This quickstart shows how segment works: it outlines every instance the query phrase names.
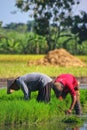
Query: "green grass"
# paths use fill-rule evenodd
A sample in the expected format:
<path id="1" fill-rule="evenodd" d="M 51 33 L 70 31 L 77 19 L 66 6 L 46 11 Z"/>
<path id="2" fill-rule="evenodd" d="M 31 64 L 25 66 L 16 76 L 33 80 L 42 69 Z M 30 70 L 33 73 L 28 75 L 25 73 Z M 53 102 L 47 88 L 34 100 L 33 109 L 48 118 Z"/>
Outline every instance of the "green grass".
<path id="1" fill-rule="evenodd" d="M 39 72 L 44 73 L 48 75 L 53 77 L 57 76 L 62 73 L 71 73 L 75 75 L 76 76 L 87 76 L 87 67 L 66 67 L 50 66 L 46 66 L 40 65 L 36 66 L 36 65 L 29 66 L 28 63 L 31 59 L 33 61 L 44 57 L 44 55 L 0 55 L 0 78 L 4 78 L 15 77 L 22 75 L 26 74 L 24 73 Z M 87 57 L 86 55 L 84 59 L 87 59 Z"/>
<path id="2" fill-rule="evenodd" d="M 30 60 L 37 60 L 44 57 L 46 55 L 14 55 L 6 54 L 8 55 L 4 54 L 1 54 L 0 57 L 0 62 L 28 62 Z"/>
<path id="3" fill-rule="evenodd" d="M 26 101 L 24 100 L 22 91 L 21 90 L 13 93 L 14 94 L 7 95 L 6 93 L 6 89 L 1 89 L 0 92 L 0 125 L 6 125 L 25 124 L 31 125 L 32 124 L 37 124 L 44 123 L 48 121 L 56 119 L 60 122 L 61 121 L 66 117 L 64 112 L 60 109 L 59 110 L 58 104 L 63 110 L 67 110 L 65 109 L 69 108 L 71 102 L 70 97 L 70 95 L 68 95 L 66 99 L 63 101 L 61 101 L 57 99 L 56 98 L 53 91 L 51 93 L 51 97 L 52 97 L 50 102 L 48 103 L 43 103 L 39 102 L 39 104 L 36 100 L 37 92 L 33 92 L 31 96 L 31 99 Z M 81 90 L 81 102 L 83 107 L 83 111 L 84 111 L 84 107 L 87 99 L 87 90 Z M 82 97 L 85 97 L 83 103 L 82 100 L 83 100 Z M 74 121 L 75 123 L 75 120 Z"/>
<path id="4" fill-rule="evenodd" d="M 84 62 L 87 63 L 87 55 L 82 55 L 84 56 L 80 55 L 82 56 L 75 56 Z"/>
<path id="5" fill-rule="evenodd" d="M 5 63 L 0 63 L 0 78 L 3 78 L 1 77 L 6 78 L 13 77 L 17 77 L 21 75 L 23 75 L 27 73 L 35 72 L 39 72 L 44 73 L 48 75 L 53 77 L 57 76 L 62 73 L 71 73 L 75 75 L 76 76 L 87 76 L 87 69 L 86 67 L 82 68 L 78 67 L 65 67 L 49 66 L 40 66 L 42 65 L 38 66 L 33 66 L 35 65 L 29 66 L 25 63 L 11 63 L 7 62 Z"/>
<path id="6" fill-rule="evenodd" d="M 36 92 L 32 94 L 31 100 L 27 101 L 24 100 L 23 95 L 21 91 L 16 92 L 10 95 L 6 95 L 6 90 L 4 89 L 5 90 L 1 90 L 0 97 L 0 107 L 1 105 L 0 109 L 1 113 L 0 114 L 0 123 L 1 125 L 5 124 L 9 125 L 7 124 L 38 124 L 36 123 L 47 122 L 45 121 L 50 120 L 55 117 L 56 119 L 56 115 L 60 116 L 60 111 L 57 110 L 57 100 L 55 100 L 55 96 L 51 101 L 51 102 L 47 104 L 45 103 L 38 103 L 36 100 L 37 93 Z"/>
<path id="7" fill-rule="evenodd" d="M 81 123 L 82 122 L 81 118 L 79 118 L 75 116 L 67 116 L 62 120 L 65 124 L 66 123 L 70 124 L 69 123 L 71 124 L 74 123 L 72 124 L 77 123 Z"/>

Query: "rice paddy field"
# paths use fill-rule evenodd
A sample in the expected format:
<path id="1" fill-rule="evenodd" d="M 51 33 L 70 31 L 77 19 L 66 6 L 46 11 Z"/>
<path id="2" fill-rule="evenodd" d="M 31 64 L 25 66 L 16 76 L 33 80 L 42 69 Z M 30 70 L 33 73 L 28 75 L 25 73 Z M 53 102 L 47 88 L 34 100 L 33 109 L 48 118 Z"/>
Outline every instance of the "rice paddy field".
<path id="1" fill-rule="evenodd" d="M 49 65 L 51 66 L 37 65 L 33 65 L 29 66 L 28 63 L 30 61 L 35 61 L 44 57 L 44 55 L 0 55 L 0 78 L 4 78 L 15 77 L 25 74 L 25 73 L 38 72 L 44 73 L 48 75 L 53 77 L 57 76 L 62 73 L 71 73 L 75 75 L 76 76 L 87 76 L 87 67 L 63 67 L 53 66 Z M 87 63 L 87 56 L 76 56 L 84 62 Z"/>
<path id="2" fill-rule="evenodd" d="M 69 118 L 69 121 L 73 119 L 74 119 L 73 122 L 79 124 L 77 123 L 81 123 L 81 118 L 77 118 L 75 115 L 67 116 L 66 116 L 64 112 L 69 106 L 71 102 L 70 97 L 70 95 L 68 95 L 66 99 L 63 101 L 58 100 L 54 95 L 53 90 L 51 93 L 51 97 L 52 97 L 50 102 L 46 104 L 46 103 L 37 102 L 36 99 L 37 93 L 32 93 L 32 96 L 30 100 L 25 101 L 23 97 L 23 93 L 20 91 L 12 93 L 14 94 L 8 95 L 6 93 L 6 89 L 2 89 L 1 91 L 0 89 L 0 126 L 7 125 L 20 125 L 18 124 L 25 125 L 32 125 L 37 124 L 35 125 L 42 124 L 43 124 L 53 120 L 57 120 L 58 122 L 65 121 L 64 119 Z M 87 108 L 86 110 L 87 104 L 87 91 L 81 90 L 81 101 L 83 113 L 87 114 Z M 73 113 L 74 115 L 74 110 Z"/>
<path id="3" fill-rule="evenodd" d="M 25 124 L 31 125 L 34 124 L 43 124 L 48 121 L 56 119 L 60 122 L 61 121 L 65 118 L 65 115 L 64 110 L 65 110 L 70 107 L 69 106 L 71 102 L 71 99 L 69 94 L 66 99 L 63 101 L 61 101 L 57 99 L 56 98 L 53 91 L 51 93 L 51 100 L 48 104 L 44 103 L 39 103 L 36 101 L 37 93 L 38 92 L 33 92 L 31 96 L 31 99 L 27 101 L 24 100 L 23 94 L 21 90 L 18 91 L 13 93 L 14 94 L 7 95 L 6 88 L 2 88 L 4 89 L 0 89 L 0 126 L 6 125 Z M 38 72 L 44 73 L 52 77 L 54 77 L 62 73 L 71 73 L 75 75 L 76 76 L 87 76 L 87 68 L 85 67 L 66 67 L 48 66 L 39 65 L 37 66 L 34 65 L 30 66 L 29 67 L 28 62 L 32 60 L 36 60 L 44 57 L 44 55 L 0 55 L 0 78 L 7 78 L 16 77 L 25 74 L 25 73 Z M 80 90 L 81 95 L 81 99 L 80 97 L 83 113 L 87 114 L 87 90 Z M 87 56 L 76 56 L 79 58 L 86 63 L 87 63 Z M 59 105 L 62 109 L 63 107 L 63 110 L 59 108 Z M 73 112 L 74 114 L 74 111 Z M 80 121 L 80 118 L 79 119 Z"/>

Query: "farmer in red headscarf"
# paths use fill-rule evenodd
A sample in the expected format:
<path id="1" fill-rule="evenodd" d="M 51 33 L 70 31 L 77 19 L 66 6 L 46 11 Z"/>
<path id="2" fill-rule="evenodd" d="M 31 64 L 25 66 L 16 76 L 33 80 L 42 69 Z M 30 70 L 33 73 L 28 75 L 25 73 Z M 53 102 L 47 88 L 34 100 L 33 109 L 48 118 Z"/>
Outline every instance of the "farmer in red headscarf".
<path id="1" fill-rule="evenodd" d="M 75 109 L 76 114 L 79 115 L 81 114 L 81 110 L 80 99 L 79 87 L 79 83 L 75 77 L 71 74 L 63 74 L 59 75 L 54 81 L 54 85 L 53 88 L 57 98 L 63 98 L 61 99 L 65 98 L 68 93 L 70 93 L 71 97 L 72 97 L 72 101 L 70 107 L 66 112 L 67 114 L 71 114 L 73 109 Z"/>

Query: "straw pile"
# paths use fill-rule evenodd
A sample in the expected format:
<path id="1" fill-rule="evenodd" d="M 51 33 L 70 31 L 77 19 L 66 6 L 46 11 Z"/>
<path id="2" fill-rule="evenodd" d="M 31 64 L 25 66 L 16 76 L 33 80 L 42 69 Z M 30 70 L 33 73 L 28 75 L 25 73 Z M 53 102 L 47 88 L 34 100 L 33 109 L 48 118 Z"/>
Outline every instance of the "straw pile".
<path id="1" fill-rule="evenodd" d="M 48 52 L 48 53 L 45 57 L 41 59 L 36 61 L 37 62 L 31 62 L 27 64 L 29 65 L 33 64 L 38 65 L 52 65 L 63 66 L 67 66 L 65 67 L 70 66 L 80 67 L 84 67 L 87 65 L 79 59 L 72 55 L 64 49 L 62 48 L 60 49 L 56 49 Z"/>

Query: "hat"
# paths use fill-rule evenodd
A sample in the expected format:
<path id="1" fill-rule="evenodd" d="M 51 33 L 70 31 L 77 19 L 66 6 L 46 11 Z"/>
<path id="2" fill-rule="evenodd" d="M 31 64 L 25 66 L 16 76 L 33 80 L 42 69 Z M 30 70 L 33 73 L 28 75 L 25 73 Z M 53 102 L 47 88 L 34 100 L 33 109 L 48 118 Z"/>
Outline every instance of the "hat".
<path id="1" fill-rule="evenodd" d="M 17 85 L 16 80 L 17 79 L 8 79 L 7 82 L 7 94 L 11 94 L 10 93 L 11 88 L 13 90 L 19 90 L 21 88 Z"/>
<path id="2" fill-rule="evenodd" d="M 54 91 L 57 98 L 61 96 L 63 88 L 61 83 L 59 82 L 55 82 L 53 88 Z"/>

